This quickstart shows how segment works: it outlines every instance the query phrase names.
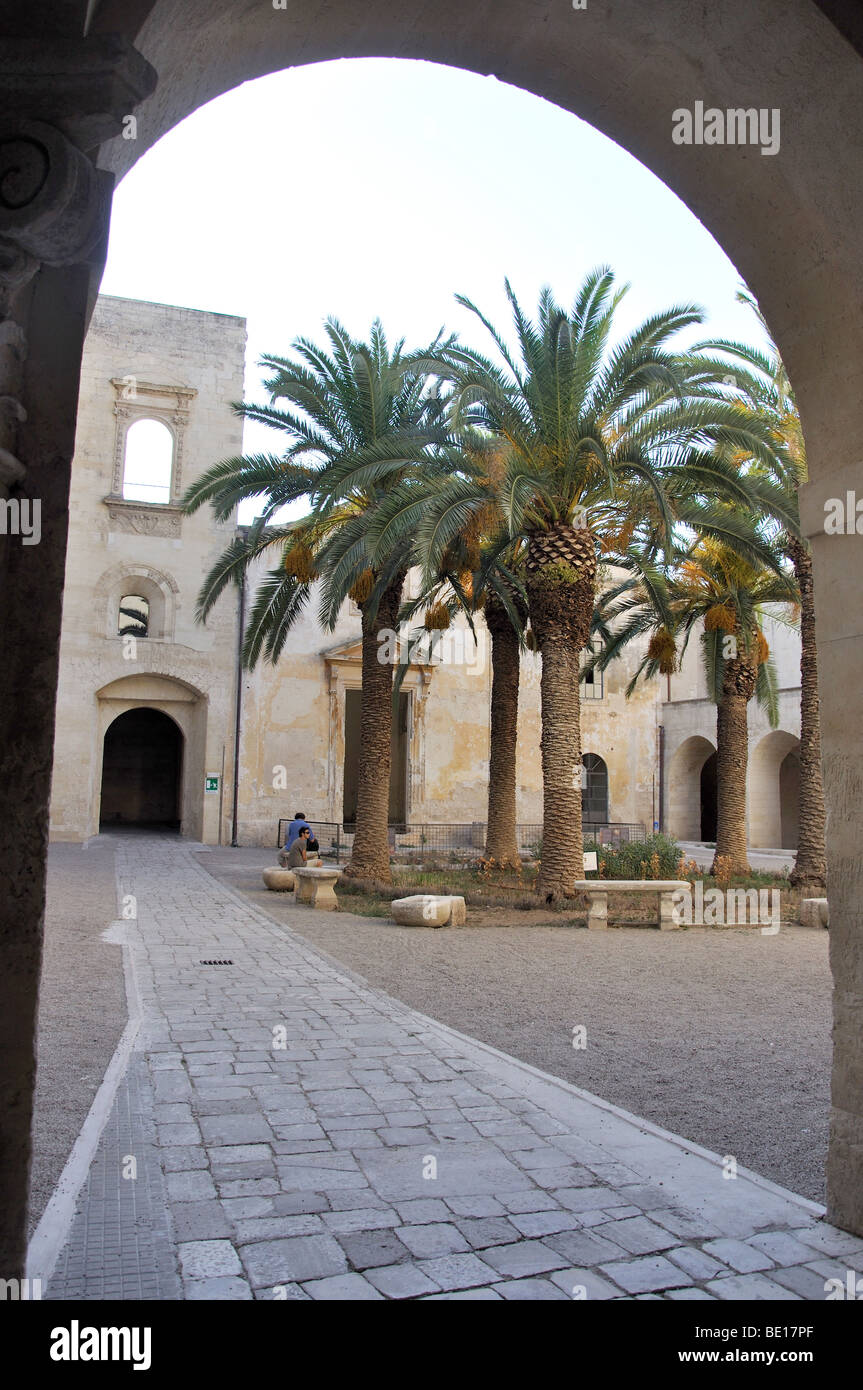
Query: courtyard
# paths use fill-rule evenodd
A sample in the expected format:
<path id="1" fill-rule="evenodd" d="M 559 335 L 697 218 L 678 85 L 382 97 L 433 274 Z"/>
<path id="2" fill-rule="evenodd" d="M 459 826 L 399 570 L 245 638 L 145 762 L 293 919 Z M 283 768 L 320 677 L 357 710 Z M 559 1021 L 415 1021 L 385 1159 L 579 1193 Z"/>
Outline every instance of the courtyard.
<path id="1" fill-rule="evenodd" d="M 171 835 L 104 835 L 87 848 L 57 846 L 49 921 L 74 911 L 84 872 L 102 888 L 90 900 L 114 915 L 80 924 L 75 947 L 48 940 L 36 1136 L 61 1128 L 71 1144 L 93 1098 L 93 1085 L 60 1095 L 50 1081 L 62 1056 L 66 1075 L 97 1080 L 125 1026 L 126 1058 L 78 1144 L 79 1198 L 49 1204 L 31 1246 L 30 1277 L 48 1276 L 47 1298 L 251 1299 L 514 1298 L 824 1299 L 826 1281 L 863 1267 L 863 1242 L 826 1224 L 818 1201 L 825 1140 L 828 1027 L 826 934 L 795 927 L 778 932 L 621 930 L 598 934 L 561 926 L 408 932 L 374 918 L 312 913 L 255 887 L 266 851 L 204 851 Z M 93 990 L 100 990 L 100 1032 L 72 1032 L 76 995 Z M 56 1154 L 40 1145 L 33 1199 L 39 1208 L 58 1179 Z M 122 1015 L 123 945 L 131 1024 Z M 586 1047 L 572 1048 L 573 1027 L 586 1026 Z M 69 972 L 76 951 L 88 968 Z M 66 1019 L 57 1004 L 64 979 Z M 135 918 L 117 915 L 133 902 Z"/>
<path id="2" fill-rule="evenodd" d="M 516 0 L 486 8 L 243 6 L 212 0 L 204 22 L 190 0 L 70 0 L 34 9 L 11 0 L 3 31 L 4 195 L 0 202 L 0 466 L 3 754 L 0 1287 L 5 1299 L 39 1299 L 78 1360 L 79 1300 L 149 1300 L 144 1319 L 188 1324 L 166 1358 L 262 1354 L 266 1331 L 189 1334 L 186 1302 L 228 1302 L 432 1300 L 662 1302 L 665 1323 L 715 1335 L 754 1299 L 750 1319 L 809 1335 L 824 1299 L 863 1299 L 863 958 L 860 936 L 859 532 L 861 151 L 848 112 L 860 109 L 863 25 L 851 0 L 730 0 L 721 10 L 666 3 L 536 8 Z M 459 930 L 404 932 L 386 918 L 401 834 L 424 843 L 428 827 L 453 828 L 521 893 L 530 850 L 533 903 L 472 900 Z M 280 824 L 297 809 L 351 837 L 340 914 L 312 913 L 260 886 Z M 668 929 L 671 871 L 720 897 L 782 880 L 783 917 L 767 928 L 645 930 L 648 879 Z M 645 848 L 653 835 L 699 846 L 697 865 L 619 858 L 616 890 L 585 882 L 585 826 Z M 490 638 L 484 658 L 434 662 L 408 642 L 393 697 L 399 635 L 474 631 Z M 690 1359 L 653 1332 L 610 1343 L 617 1360 Z M 90 1328 L 90 1358 L 124 1360 L 138 1328 Z M 795 1346 L 723 1359 L 824 1360 Z M 430 170 L 445 174 L 440 215 L 428 215 Z M 292 136 L 273 178 L 273 131 Z"/>

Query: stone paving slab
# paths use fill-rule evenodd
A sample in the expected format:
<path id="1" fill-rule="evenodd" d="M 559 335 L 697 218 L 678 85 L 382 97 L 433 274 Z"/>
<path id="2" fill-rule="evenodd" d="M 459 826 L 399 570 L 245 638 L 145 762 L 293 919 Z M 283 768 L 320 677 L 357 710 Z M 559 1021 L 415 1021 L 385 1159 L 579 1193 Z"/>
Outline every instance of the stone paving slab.
<path id="1" fill-rule="evenodd" d="M 155 836 L 116 841 L 120 890 L 136 898 L 137 919 L 125 924 L 142 1021 L 136 1047 L 78 1203 L 77 1215 L 46 1292 L 50 1298 L 281 1299 L 289 1300 L 649 1298 L 790 1299 L 825 1297 L 825 1281 L 863 1267 L 863 1241 L 826 1225 L 820 1207 L 744 1170 L 727 1180 L 721 1158 L 420 1014 L 379 992 L 207 875 L 192 857 L 198 847 Z M 122 1177 L 131 1155 L 137 1177 Z"/>

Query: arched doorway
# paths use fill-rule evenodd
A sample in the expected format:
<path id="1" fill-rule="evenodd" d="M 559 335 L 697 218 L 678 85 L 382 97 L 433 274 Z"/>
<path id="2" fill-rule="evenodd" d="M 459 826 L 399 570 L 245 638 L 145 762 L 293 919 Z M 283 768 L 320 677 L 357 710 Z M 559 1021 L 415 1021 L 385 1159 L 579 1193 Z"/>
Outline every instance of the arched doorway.
<path id="1" fill-rule="evenodd" d="M 668 833 L 680 841 L 716 841 L 716 749 L 711 741 L 699 735 L 693 735 L 683 741 L 669 761 L 667 777 Z"/>
<path id="2" fill-rule="evenodd" d="M 752 847 L 797 849 L 798 828 L 799 770 L 799 739 L 788 731 L 774 730 L 762 738 L 751 752 L 748 784 L 749 818 L 749 839 Z"/>
<path id="3" fill-rule="evenodd" d="M 157 709 L 137 708 L 119 715 L 108 728 L 104 736 L 100 815 L 100 826 L 146 826 L 178 830 L 180 826 L 181 788 L 184 737 L 174 720 Z"/>
<path id="4" fill-rule="evenodd" d="M 715 843 L 717 831 L 717 755 L 714 751 L 706 760 L 702 767 L 700 777 L 700 840 L 710 843 Z"/>
<path id="5" fill-rule="evenodd" d="M 798 845 L 799 827 L 799 809 L 800 763 L 798 750 L 793 749 L 786 755 L 779 769 L 781 848 L 796 850 Z"/>

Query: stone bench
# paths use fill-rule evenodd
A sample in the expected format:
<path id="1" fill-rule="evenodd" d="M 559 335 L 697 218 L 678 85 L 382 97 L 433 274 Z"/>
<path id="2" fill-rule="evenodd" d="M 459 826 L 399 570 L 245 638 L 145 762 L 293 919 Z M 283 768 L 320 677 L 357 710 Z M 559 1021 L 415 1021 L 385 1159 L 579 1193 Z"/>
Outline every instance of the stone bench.
<path id="1" fill-rule="evenodd" d="M 426 894 L 419 894 L 393 900 L 391 904 L 391 916 L 397 924 L 405 926 L 436 927 L 465 925 L 466 911 L 464 897 Z"/>
<path id="2" fill-rule="evenodd" d="M 339 905 L 333 886 L 340 876 L 340 868 L 306 867 L 293 870 L 296 880 L 295 903 L 326 911 L 338 910 Z"/>
<path id="3" fill-rule="evenodd" d="M 609 893 L 627 893 L 635 895 L 651 894 L 658 897 L 658 925 L 661 930 L 679 929 L 682 925 L 674 910 L 674 894 L 691 888 L 687 880 L 576 880 L 573 886 L 575 891 L 589 895 L 588 929 L 607 929 L 607 905 Z"/>

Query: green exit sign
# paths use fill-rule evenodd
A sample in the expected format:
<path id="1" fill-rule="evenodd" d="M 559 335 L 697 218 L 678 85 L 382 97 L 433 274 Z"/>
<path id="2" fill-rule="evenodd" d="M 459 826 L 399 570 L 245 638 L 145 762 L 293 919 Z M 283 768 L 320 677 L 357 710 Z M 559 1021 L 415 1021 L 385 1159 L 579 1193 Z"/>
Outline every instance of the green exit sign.
<path id="1" fill-rule="evenodd" d="M 217 793 L 219 789 L 219 776 L 208 776 L 205 777 L 205 793 Z"/>

